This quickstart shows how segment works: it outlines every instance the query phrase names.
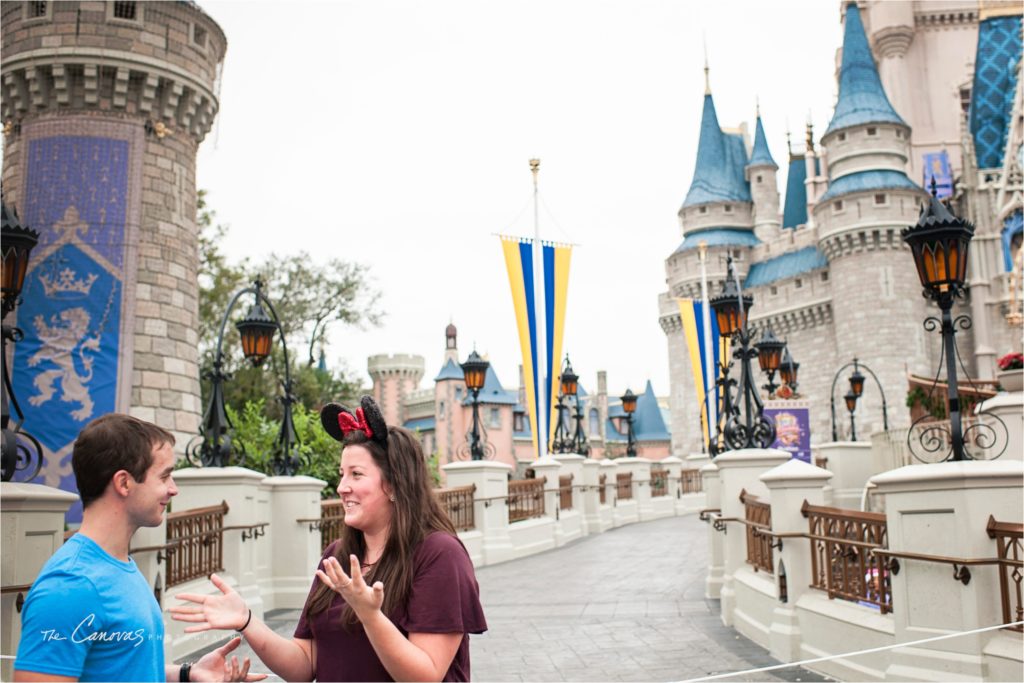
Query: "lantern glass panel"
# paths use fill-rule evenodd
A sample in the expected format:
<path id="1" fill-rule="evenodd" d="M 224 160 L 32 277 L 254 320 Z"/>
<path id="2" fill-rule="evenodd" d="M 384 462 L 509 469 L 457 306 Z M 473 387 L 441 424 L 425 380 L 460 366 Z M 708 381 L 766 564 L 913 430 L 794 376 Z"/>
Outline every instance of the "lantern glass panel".
<path id="1" fill-rule="evenodd" d="M 857 396 L 851 391 L 844 396 L 844 400 L 848 411 L 851 413 L 854 413 L 857 401 Z"/>
<path id="2" fill-rule="evenodd" d="M 849 379 L 852 393 L 859 398 L 863 393 L 865 378 L 863 375 L 856 371 Z"/>
<path id="3" fill-rule="evenodd" d="M 259 325 L 239 325 L 243 354 L 255 367 L 259 367 L 269 357 L 275 328 L 271 326 Z"/>
<path id="4" fill-rule="evenodd" d="M 577 392 L 577 378 L 575 375 L 563 374 L 561 377 L 561 390 L 563 395 L 570 396 L 575 396 Z"/>
<path id="5" fill-rule="evenodd" d="M 637 397 L 631 391 L 627 390 L 626 394 L 621 397 L 623 409 L 627 414 L 631 414 L 636 411 Z"/>

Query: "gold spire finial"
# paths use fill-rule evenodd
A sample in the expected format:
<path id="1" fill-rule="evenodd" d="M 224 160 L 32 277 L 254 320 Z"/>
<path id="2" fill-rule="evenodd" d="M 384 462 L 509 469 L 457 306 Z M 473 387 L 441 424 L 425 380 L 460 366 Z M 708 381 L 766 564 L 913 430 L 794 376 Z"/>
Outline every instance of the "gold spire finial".
<path id="1" fill-rule="evenodd" d="M 786 132 L 787 148 L 788 152 L 791 157 L 792 155 L 791 133 L 787 126 Z"/>
<path id="2" fill-rule="evenodd" d="M 755 101 L 756 117 L 760 119 L 760 114 L 759 95 L 755 95 Z"/>
<path id="3" fill-rule="evenodd" d="M 806 144 L 808 153 L 813 152 L 814 148 L 813 135 L 813 124 L 809 119 L 806 125 Z"/>

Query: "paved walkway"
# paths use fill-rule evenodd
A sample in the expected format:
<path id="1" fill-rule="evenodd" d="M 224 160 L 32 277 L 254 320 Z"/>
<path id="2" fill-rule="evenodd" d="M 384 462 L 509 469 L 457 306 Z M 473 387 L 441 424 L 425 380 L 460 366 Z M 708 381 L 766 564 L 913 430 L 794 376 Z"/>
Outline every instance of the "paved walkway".
<path id="1" fill-rule="evenodd" d="M 718 602 L 704 599 L 704 581 L 707 556 L 707 527 L 693 515 L 630 525 L 585 538 L 553 551 L 476 570 L 490 631 L 471 639 L 473 680 L 481 681 L 674 681 L 777 664 L 762 648 L 720 623 Z M 789 668 L 780 671 L 726 679 L 730 681 L 756 680 L 818 681 L 829 680 L 804 669 Z M 298 612 L 279 611 L 268 619 L 280 633 L 291 635 Z M 266 671 L 260 664 L 253 670 Z"/>

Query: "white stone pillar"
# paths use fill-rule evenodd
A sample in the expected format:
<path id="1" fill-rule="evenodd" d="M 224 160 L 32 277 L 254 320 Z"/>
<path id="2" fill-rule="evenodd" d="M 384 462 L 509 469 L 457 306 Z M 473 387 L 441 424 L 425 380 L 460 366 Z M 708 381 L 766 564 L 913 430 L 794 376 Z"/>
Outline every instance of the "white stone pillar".
<path id="1" fill-rule="evenodd" d="M 705 583 L 705 596 L 710 599 L 719 599 L 724 576 L 724 536 L 713 528 L 712 524 L 708 523 L 709 560 L 708 573 Z M 721 496 L 719 470 L 713 461 L 701 468 L 701 473 L 705 498 L 705 510 L 721 510 Z"/>
<path id="2" fill-rule="evenodd" d="M 0 575 L 3 586 L 27 586 L 34 582 L 43 566 L 64 542 L 64 519 L 68 509 L 79 498 L 75 494 L 43 485 L 27 483 L 3 482 L 0 486 L 2 546 L 5 550 L 0 558 Z M 16 652 L 21 633 L 20 604 L 27 595 L 27 591 L 3 594 L 0 610 L 0 639 L 3 653 L 12 655 Z M 13 659 L 4 659 L 0 665 L 0 680 L 13 680 Z"/>
<path id="3" fill-rule="evenodd" d="M 870 442 L 866 441 L 850 442 L 852 441 L 822 443 L 816 447 L 819 456 L 826 459 L 826 469 L 834 475 L 831 482 L 832 494 L 831 506 L 851 510 L 860 510 L 865 487 L 871 476 L 875 474 Z"/>
<path id="4" fill-rule="evenodd" d="M 561 546 L 567 541 L 561 525 L 558 521 L 560 516 L 559 479 L 562 468 L 561 463 L 550 455 L 533 461 L 530 466 L 534 470 L 537 479 L 544 478 L 544 493 L 545 517 L 549 518 L 555 522 L 553 529 L 553 536 L 555 547 Z"/>
<path id="5" fill-rule="evenodd" d="M 653 516 L 650 487 L 652 461 L 646 458 L 638 457 L 625 457 L 618 459 L 620 472 L 632 472 L 632 491 L 633 499 L 636 503 L 638 521 L 650 520 Z"/>
<path id="6" fill-rule="evenodd" d="M 788 452 L 776 449 L 741 449 L 720 454 L 714 461 L 718 468 L 721 485 L 721 517 L 743 519 L 745 515 L 745 507 L 739 497 L 744 490 L 765 500 L 768 496 L 768 490 L 758 477 L 776 466 L 788 461 L 791 457 Z M 746 535 L 744 525 L 729 521 L 724 530 L 723 580 L 721 592 L 721 613 L 723 624 L 729 626 L 733 624 L 733 611 L 735 607 L 735 591 L 733 585 L 733 573 L 744 564 L 746 557 Z"/>
<path id="7" fill-rule="evenodd" d="M 711 459 L 709 455 L 705 453 L 691 453 L 685 457 L 685 467 L 691 469 L 700 469 L 707 464 L 711 462 Z"/>
<path id="8" fill-rule="evenodd" d="M 583 469 L 586 457 L 576 454 L 555 454 L 553 458 L 561 464 L 560 476 L 571 475 L 572 479 L 572 487 L 571 491 L 572 505 L 571 510 L 562 511 L 560 515 L 560 525 L 565 536 L 565 543 L 588 534 L 587 526 L 584 521 L 583 482 Z"/>
<path id="9" fill-rule="evenodd" d="M 998 460 L 955 462 L 908 466 L 875 476 L 872 480 L 886 500 L 888 549 L 896 553 L 912 553 L 955 558 L 996 558 L 996 542 L 987 535 L 986 528 L 990 514 L 998 521 L 1019 522 L 1024 501 L 1024 462 Z M 892 575 L 892 595 L 896 642 L 969 631 L 1002 623 L 998 572 L 994 566 L 969 566 L 970 580 L 966 585 L 954 578 L 954 568 L 949 564 L 896 557 L 900 570 Z M 999 633 L 986 632 L 894 649 L 886 675 L 887 680 L 918 681 L 987 679 L 984 648 Z"/>
<path id="10" fill-rule="evenodd" d="M 599 479 L 601 475 L 605 475 L 605 503 L 599 506 L 602 527 L 602 531 L 622 525 L 619 517 L 615 514 L 617 502 L 616 484 L 618 469 L 617 460 L 609 459 L 600 460 Z"/>
<path id="11" fill-rule="evenodd" d="M 260 540 L 261 547 L 271 552 L 269 575 L 260 578 L 260 588 L 273 609 L 300 609 L 304 604 L 315 575 L 315 570 L 321 556 L 321 532 L 309 529 L 316 524 L 298 522 L 299 519 L 319 519 L 321 492 L 327 482 L 308 476 L 269 476 L 262 481 L 262 486 L 269 491 L 272 525 L 267 528 L 267 537 Z"/>
<path id="12" fill-rule="evenodd" d="M 582 508 L 584 516 L 584 528 L 587 534 L 601 533 L 604 529 L 601 524 L 599 479 L 601 466 L 599 461 L 587 459 L 582 462 L 582 479 L 581 484 L 585 487 L 582 491 Z"/>
<path id="13" fill-rule="evenodd" d="M 796 604 L 812 583 L 810 543 L 801 538 L 777 539 L 781 546 L 773 549 L 777 594 L 779 602 L 773 612 L 769 638 L 771 655 L 783 662 L 799 661 L 802 633 L 796 611 Z M 817 506 L 824 505 L 824 487 L 833 473 L 797 459 L 792 459 L 762 474 L 760 479 L 768 489 L 771 509 L 771 526 L 774 533 L 805 533 L 808 529 L 808 523 L 800 511 L 804 501 Z M 785 595 L 781 590 L 785 585 Z"/>
<path id="14" fill-rule="evenodd" d="M 657 462 L 662 467 L 668 471 L 668 480 L 666 497 L 672 499 L 672 504 L 673 514 L 677 515 L 686 511 L 681 496 L 681 473 L 683 466 L 683 460 L 675 456 L 669 456 Z"/>
<path id="15" fill-rule="evenodd" d="M 260 485 L 267 475 L 246 468 L 233 466 L 225 467 L 184 468 L 173 473 L 180 492 L 173 500 L 174 512 L 216 505 L 223 501 L 228 504 L 228 512 L 224 518 L 224 527 L 248 526 L 271 521 L 267 492 L 260 490 Z M 223 560 L 225 572 L 237 582 L 235 588 L 258 617 L 262 618 L 265 608 L 258 579 L 265 569 L 256 545 L 267 542 L 265 537 L 242 540 L 243 534 L 250 537 L 252 532 L 234 529 L 223 532 Z"/>
<path id="16" fill-rule="evenodd" d="M 482 535 L 481 547 L 482 565 L 494 564 L 510 559 L 515 555 L 509 532 L 507 500 L 509 476 L 513 468 L 505 463 L 481 460 L 482 461 L 459 461 L 446 464 L 442 468 L 445 474 L 447 486 L 452 488 L 475 485 L 474 508 L 475 525 Z"/>
<path id="17" fill-rule="evenodd" d="M 1019 460 L 1024 459 L 1024 392 L 1000 392 L 994 397 L 987 400 L 978 406 L 977 413 L 982 422 L 991 422 L 998 435 L 1003 431 L 995 420 L 986 420 L 986 416 L 995 416 L 1005 424 L 1007 432 L 1006 437 L 1006 447 L 1001 456 L 1001 460 L 1015 459 Z M 997 437 L 995 445 L 995 450 L 1001 449 L 1003 440 Z"/>

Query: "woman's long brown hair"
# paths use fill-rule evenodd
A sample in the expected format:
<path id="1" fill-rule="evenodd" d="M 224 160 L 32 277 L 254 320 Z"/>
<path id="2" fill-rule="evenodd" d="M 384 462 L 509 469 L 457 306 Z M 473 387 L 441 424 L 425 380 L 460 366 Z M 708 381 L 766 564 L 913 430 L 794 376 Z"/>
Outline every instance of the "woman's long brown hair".
<path id="1" fill-rule="evenodd" d="M 360 431 L 350 432 L 343 441 L 343 448 L 357 444 L 368 451 L 381 471 L 383 480 L 391 490 L 393 496 L 391 525 L 383 552 L 372 570 L 371 582 L 381 581 L 384 585 L 383 614 L 390 616 L 407 601 L 413 582 L 413 556 L 418 545 L 432 532 L 441 531 L 456 536 L 454 526 L 433 493 L 427 471 L 425 458 L 418 439 L 408 430 L 398 427 L 388 427 L 387 451 Z M 364 560 L 366 551 L 365 539 L 362 531 L 343 524 L 339 541 L 333 554 L 347 574 L 351 577 L 350 554 Z M 336 595 L 333 590 L 318 580 L 317 588 L 308 600 L 304 609 L 307 620 L 327 609 Z M 345 604 L 342 620 L 346 630 L 353 630 L 360 625 L 358 618 L 350 606 Z"/>

